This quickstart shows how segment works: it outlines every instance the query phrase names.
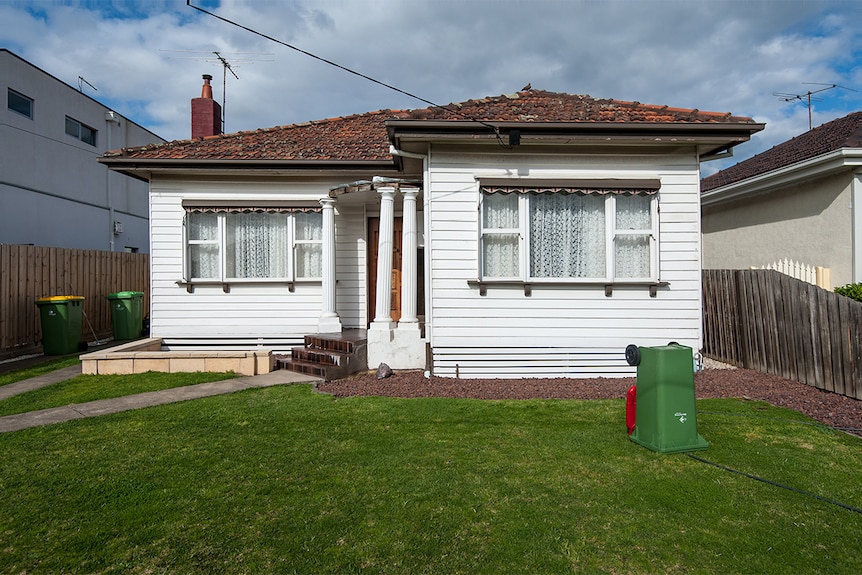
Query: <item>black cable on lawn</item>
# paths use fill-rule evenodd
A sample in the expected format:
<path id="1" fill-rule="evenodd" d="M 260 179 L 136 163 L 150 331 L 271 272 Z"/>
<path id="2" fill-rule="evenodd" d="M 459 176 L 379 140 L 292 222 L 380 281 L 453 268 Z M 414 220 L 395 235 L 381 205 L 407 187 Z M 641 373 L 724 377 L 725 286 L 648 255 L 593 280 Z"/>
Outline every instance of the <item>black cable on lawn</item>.
<path id="1" fill-rule="evenodd" d="M 838 431 L 862 433 L 862 428 L 838 427 L 815 421 L 803 421 L 794 419 L 774 417 L 762 415 L 746 413 L 739 413 L 716 411 L 702 411 L 698 410 L 698 414 L 706 414 L 723 415 L 737 417 L 746 417 L 763 419 L 786 422 L 825 428 Z"/>
<path id="2" fill-rule="evenodd" d="M 832 504 L 850 511 L 862 514 L 862 509 L 839 502 L 816 494 L 760 477 L 731 468 L 696 456 L 686 452 L 687 457 L 729 472 L 741 475 L 748 478 L 811 497 L 824 502 Z"/>

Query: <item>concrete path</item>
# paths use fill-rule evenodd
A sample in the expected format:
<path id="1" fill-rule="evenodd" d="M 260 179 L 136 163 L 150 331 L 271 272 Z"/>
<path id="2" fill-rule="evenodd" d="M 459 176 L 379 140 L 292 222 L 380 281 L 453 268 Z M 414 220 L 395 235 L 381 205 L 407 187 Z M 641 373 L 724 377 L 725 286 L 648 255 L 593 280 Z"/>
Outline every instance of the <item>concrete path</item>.
<path id="1" fill-rule="evenodd" d="M 0 387 L 0 401 L 9 397 L 37 389 L 81 375 L 81 364 L 71 366 L 47 373 L 43 375 L 5 385 Z"/>
<path id="2" fill-rule="evenodd" d="M 316 377 L 283 370 L 278 370 L 263 375 L 251 376 L 139 394 L 78 404 L 7 416 L 0 417 L 0 433 L 8 432 L 73 420 L 217 395 L 225 394 L 247 389 L 297 383 L 311 383 L 322 380 Z M 63 369 L 30 379 L 0 387 L 0 393 L 4 392 L 5 388 L 15 386 L 15 390 L 0 395 L 0 399 L 62 381 L 80 374 L 80 365 Z"/>

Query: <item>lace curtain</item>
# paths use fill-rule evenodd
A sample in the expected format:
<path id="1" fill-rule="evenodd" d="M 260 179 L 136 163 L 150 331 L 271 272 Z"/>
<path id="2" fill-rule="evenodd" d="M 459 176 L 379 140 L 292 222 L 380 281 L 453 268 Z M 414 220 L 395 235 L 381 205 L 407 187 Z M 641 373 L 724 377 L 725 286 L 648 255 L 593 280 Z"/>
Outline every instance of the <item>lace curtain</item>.
<path id="1" fill-rule="evenodd" d="M 609 254 L 614 258 L 615 278 L 648 278 L 651 274 L 651 250 L 650 239 L 652 232 L 651 203 L 653 194 L 568 193 L 557 192 L 502 193 L 484 193 L 483 198 L 482 223 L 483 277 L 520 278 L 520 243 L 521 236 L 519 206 L 526 206 L 529 278 L 604 278 L 608 275 L 607 264 Z M 612 247 L 607 244 L 605 206 L 614 206 L 615 235 Z"/>
<path id="2" fill-rule="evenodd" d="M 530 239 L 530 273 L 532 277 L 549 278 L 597 278 L 606 276 L 604 196 L 571 194 L 548 193 L 530 195 L 529 225 Z"/>
<path id="3" fill-rule="evenodd" d="M 316 210 L 298 210 L 277 208 L 193 208 L 188 210 L 187 229 L 190 277 L 203 279 L 234 278 L 259 279 L 284 279 L 292 277 L 290 268 L 291 251 L 294 247 L 295 278 L 319 278 L 322 274 L 322 213 Z M 219 219 L 224 219 L 224 246 L 219 236 Z M 220 274 L 220 249 L 224 250 L 225 270 Z M 291 224 L 294 228 L 291 235 Z"/>
<path id="4" fill-rule="evenodd" d="M 519 197 L 515 194 L 488 194 L 484 196 L 483 221 L 483 257 L 484 275 L 488 277 L 520 277 L 519 226 Z"/>
<path id="5" fill-rule="evenodd" d="M 189 268 L 190 277 L 199 278 L 217 278 L 219 274 L 218 215 L 211 213 L 191 213 L 188 218 L 189 262 Z"/>
<path id="6" fill-rule="evenodd" d="M 620 278 L 648 278 L 651 274 L 650 258 L 651 212 L 651 197 L 643 195 L 616 196 L 616 207 L 615 268 L 615 277 Z"/>
<path id="7" fill-rule="evenodd" d="M 226 215 L 226 276 L 236 278 L 289 278 L 288 263 L 289 240 L 288 235 L 288 216 L 283 214 L 255 213 L 232 213 Z"/>
<path id="8" fill-rule="evenodd" d="M 323 235 L 322 222 L 322 214 L 318 212 L 304 212 L 295 214 L 296 256 L 296 278 L 318 278 L 322 276 L 322 239 Z"/>

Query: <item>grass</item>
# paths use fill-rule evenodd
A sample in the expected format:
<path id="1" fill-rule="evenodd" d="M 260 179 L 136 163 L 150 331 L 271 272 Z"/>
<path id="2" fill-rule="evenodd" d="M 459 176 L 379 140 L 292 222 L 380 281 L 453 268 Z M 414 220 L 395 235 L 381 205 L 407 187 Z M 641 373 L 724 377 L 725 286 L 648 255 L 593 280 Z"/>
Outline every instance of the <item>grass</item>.
<path id="1" fill-rule="evenodd" d="M 31 411 L 135 394 L 234 378 L 239 376 L 233 372 L 219 373 L 200 372 L 186 373 L 170 373 L 148 372 L 141 374 L 117 375 L 81 375 L 74 378 L 11 397 L 0 402 L 0 416 L 22 413 Z"/>
<path id="2" fill-rule="evenodd" d="M 0 448 L 0 573 L 322 573 L 862 573 L 862 556 L 857 551 L 862 514 L 696 462 L 683 454 L 661 455 L 629 442 L 624 432 L 624 401 L 499 401 L 369 398 L 333 399 L 303 385 L 261 389 L 4 434 Z M 796 413 L 752 401 L 700 400 L 699 432 L 712 444 L 698 456 L 861 508 L 862 439 L 797 421 L 810 421 Z"/>

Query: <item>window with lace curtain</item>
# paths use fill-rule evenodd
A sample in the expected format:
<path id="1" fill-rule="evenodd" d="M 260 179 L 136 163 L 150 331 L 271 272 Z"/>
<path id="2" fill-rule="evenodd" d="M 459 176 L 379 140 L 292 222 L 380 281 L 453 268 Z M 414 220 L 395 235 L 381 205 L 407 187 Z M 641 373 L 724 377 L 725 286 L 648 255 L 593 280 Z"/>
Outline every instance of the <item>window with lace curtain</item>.
<path id="1" fill-rule="evenodd" d="M 285 281 L 321 279 L 322 274 L 322 216 L 319 210 L 309 210 L 270 208 L 187 208 L 185 220 L 186 251 L 185 280 L 250 281 L 280 280 Z"/>
<path id="2" fill-rule="evenodd" d="M 482 186 L 481 211 L 481 279 L 536 281 L 585 281 L 620 282 L 655 281 L 658 275 L 656 236 L 656 190 L 583 188 L 525 188 Z"/>

